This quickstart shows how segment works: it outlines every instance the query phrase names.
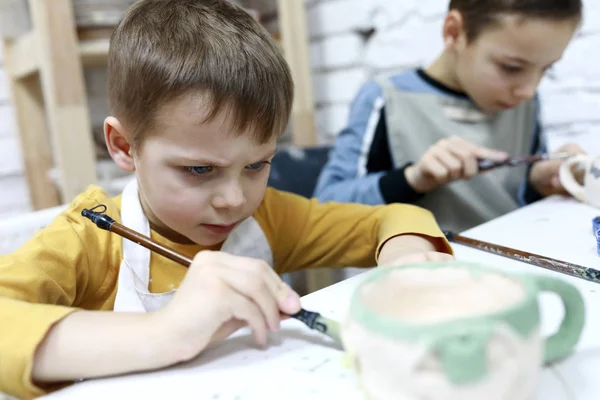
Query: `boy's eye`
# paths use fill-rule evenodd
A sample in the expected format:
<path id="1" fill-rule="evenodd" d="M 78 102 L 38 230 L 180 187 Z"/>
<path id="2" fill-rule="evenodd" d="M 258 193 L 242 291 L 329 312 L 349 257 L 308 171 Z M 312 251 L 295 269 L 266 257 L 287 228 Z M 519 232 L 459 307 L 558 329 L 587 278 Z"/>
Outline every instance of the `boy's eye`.
<path id="1" fill-rule="evenodd" d="M 521 72 L 523 68 L 520 66 L 515 66 L 503 64 L 500 64 L 501 69 L 506 72 L 512 74 Z"/>
<path id="2" fill-rule="evenodd" d="M 254 163 L 247 166 L 246 167 L 247 169 L 252 170 L 259 170 L 261 169 L 266 165 L 271 163 L 267 161 L 262 161 L 260 162 Z"/>
<path id="3" fill-rule="evenodd" d="M 193 166 L 189 167 L 186 167 L 186 170 L 190 172 L 191 174 L 196 175 L 200 175 L 205 174 L 211 171 L 212 171 L 213 168 L 209 166 Z"/>

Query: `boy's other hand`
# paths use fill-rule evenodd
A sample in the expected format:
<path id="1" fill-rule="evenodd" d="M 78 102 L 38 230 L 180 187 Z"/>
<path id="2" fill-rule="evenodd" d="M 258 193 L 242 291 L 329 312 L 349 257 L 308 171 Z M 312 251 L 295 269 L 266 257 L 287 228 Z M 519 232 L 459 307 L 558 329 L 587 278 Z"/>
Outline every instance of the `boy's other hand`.
<path id="1" fill-rule="evenodd" d="M 432 190 L 441 185 L 460 179 L 470 179 L 479 173 L 478 160 L 487 159 L 494 161 L 502 161 L 509 157 L 507 153 L 476 145 L 460 137 L 454 136 L 440 140 L 428 149 L 418 162 L 405 169 L 405 176 L 408 182 L 415 191 L 423 193 Z"/>
<path id="2" fill-rule="evenodd" d="M 547 161 L 541 161 L 532 165 L 529 175 L 529 182 L 535 189 L 539 193 L 544 197 L 556 194 L 568 195 L 560 182 L 559 177 L 559 169 L 563 160 L 549 160 Z M 572 143 L 568 143 L 557 149 L 556 153 L 585 154 L 585 152 L 579 145 Z"/>
<path id="3" fill-rule="evenodd" d="M 279 331 L 280 313 L 293 314 L 300 310 L 299 296 L 284 282 L 268 264 L 260 260 L 236 256 L 216 251 L 201 251 L 195 257 L 186 276 L 168 306 L 158 311 L 156 315 L 161 324 L 165 324 L 171 332 L 172 339 L 178 342 L 182 353 L 180 358 L 184 360 L 194 357 L 208 345 L 224 339 L 243 326 L 249 325 L 257 342 L 262 345 L 267 342 L 267 331 Z"/>
<path id="4" fill-rule="evenodd" d="M 417 235 L 406 234 L 394 237 L 385 242 L 380 251 L 378 259 L 378 265 L 400 265 L 410 263 L 414 263 L 434 261 L 448 261 L 454 259 L 454 255 L 438 251 L 433 242 L 424 237 Z"/>
<path id="5" fill-rule="evenodd" d="M 401 255 L 385 264 L 395 266 L 409 264 L 425 262 L 452 261 L 455 258 L 450 254 L 433 251 L 418 251 L 414 252 Z"/>

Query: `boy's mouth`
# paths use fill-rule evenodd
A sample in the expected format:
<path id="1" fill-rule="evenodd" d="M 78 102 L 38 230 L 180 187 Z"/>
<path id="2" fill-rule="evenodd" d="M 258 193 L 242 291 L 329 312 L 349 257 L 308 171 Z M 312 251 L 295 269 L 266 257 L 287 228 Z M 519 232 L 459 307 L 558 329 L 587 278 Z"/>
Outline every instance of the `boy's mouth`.
<path id="1" fill-rule="evenodd" d="M 201 224 L 201 226 L 210 231 L 217 234 L 223 234 L 228 233 L 235 228 L 238 223 L 236 222 L 231 224 L 226 225 L 210 224 Z"/>
<path id="2" fill-rule="evenodd" d="M 515 107 L 516 106 L 515 104 L 511 104 L 502 102 L 499 102 L 498 105 L 500 108 L 505 109 L 510 109 Z"/>

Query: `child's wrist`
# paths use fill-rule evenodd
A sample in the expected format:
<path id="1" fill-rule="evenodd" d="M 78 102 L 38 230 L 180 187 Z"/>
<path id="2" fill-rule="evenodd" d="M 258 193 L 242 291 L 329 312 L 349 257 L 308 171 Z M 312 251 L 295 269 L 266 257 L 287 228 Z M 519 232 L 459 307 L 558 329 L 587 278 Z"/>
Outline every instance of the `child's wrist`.
<path id="1" fill-rule="evenodd" d="M 158 363 L 160 367 L 179 363 L 190 360 L 199 353 L 201 349 L 194 348 L 193 343 L 183 340 L 177 327 L 169 316 L 168 307 L 148 314 L 146 330 L 151 343 L 147 344 L 156 350 L 153 356 L 155 359 L 153 363 Z"/>
<path id="2" fill-rule="evenodd" d="M 393 237 L 386 241 L 382 247 L 377 262 L 379 265 L 386 264 L 402 256 L 414 253 L 436 251 L 435 245 L 429 240 L 419 235 L 409 234 L 405 234 Z"/>
<path id="3" fill-rule="evenodd" d="M 431 189 L 427 187 L 422 183 L 422 179 L 419 177 L 419 173 L 416 166 L 413 164 L 405 168 L 404 173 L 405 178 L 410 187 L 417 193 L 424 193 Z"/>

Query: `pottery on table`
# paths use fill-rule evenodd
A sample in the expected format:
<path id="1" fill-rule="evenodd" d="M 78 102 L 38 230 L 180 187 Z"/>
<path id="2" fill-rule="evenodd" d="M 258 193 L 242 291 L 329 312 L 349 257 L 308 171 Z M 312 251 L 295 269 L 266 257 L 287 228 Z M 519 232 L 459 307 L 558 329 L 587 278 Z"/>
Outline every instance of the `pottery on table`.
<path id="1" fill-rule="evenodd" d="M 577 343 L 583 329 L 585 312 L 583 299 L 577 288 L 563 280 L 547 276 L 509 274 L 477 264 L 452 261 L 376 268 L 357 288 L 353 294 L 348 314 L 341 328 L 341 338 L 366 397 L 372 400 L 421 400 L 524 400 L 534 398 L 542 364 L 566 357 Z M 542 337 L 538 296 L 539 292 L 553 292 L 561 298 L 565 309 L 565 316 L 557 332 L 548 338 Z"/>

